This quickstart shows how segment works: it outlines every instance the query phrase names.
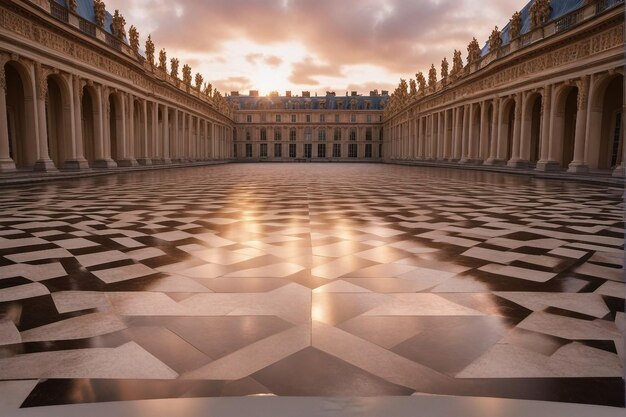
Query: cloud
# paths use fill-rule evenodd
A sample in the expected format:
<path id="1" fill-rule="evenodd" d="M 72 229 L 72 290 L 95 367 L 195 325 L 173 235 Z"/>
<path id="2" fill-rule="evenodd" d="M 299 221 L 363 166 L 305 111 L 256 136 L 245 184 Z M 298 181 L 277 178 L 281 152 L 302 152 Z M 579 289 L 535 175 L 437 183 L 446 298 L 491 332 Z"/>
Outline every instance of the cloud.
<path id="1" fill-rule="evenodd" d="M 226 92 L 235 91 L 242 91 L 250 89 L 253 87 L 253 83 L 249 78 L 241 76 L 233 76 L 225 79 L 217 80 L 214 83 L 215 87 L 219 90 Z"/>
<path id="2" fill-rule="evenodd" d="M 277 56 L 266 56 L 264 60 L 265 64 L 266 64 L 272 67 L 277 67 L 279 66 L 283 63 L 283 59 Z"/>
<path id="3" fill-rule="evenodd" d="M 263 54 L 257 53 L 253 53 L 255 54 L 249 54 L 245 56 L 246 61 L 251 64 L 253 65 L 257 65 L 257 62 L 261 59 L 263 58 Z"/>
<path id="4" fill-rule="evenodd" d="M 288 79 L 294 84 L 305 85 L 320 85 L 320 81 L 315 78 L 317 76 L 332 76 L 339 77 L 343 76 L 340 67 L 330 64 L 319 63 L 313 57 L 306 57 L 303 61 L 292 64 L 292 72 Z"/>

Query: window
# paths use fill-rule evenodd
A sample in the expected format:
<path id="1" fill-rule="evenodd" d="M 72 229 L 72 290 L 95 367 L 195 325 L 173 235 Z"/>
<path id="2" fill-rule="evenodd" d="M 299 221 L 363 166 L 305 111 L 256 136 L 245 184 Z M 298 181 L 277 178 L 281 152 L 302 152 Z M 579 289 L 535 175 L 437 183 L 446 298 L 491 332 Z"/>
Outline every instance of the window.
<path id="1" fill-rule="evenodd" d="M 349 144 L 348 155 L 349 158 L 355 158 L 357 157 L 358 145 L 356 144 Z"/>
<path id="2" fill-rule="evenodd" d="M 310 128 L 306 128 L 304 132 L 304 140 L 307 141 L 311 141 L 312 139 L 312 129 Z"/>
<path id="3" fill-rule="evenodd" d="M 282 157 L 282 144 L 280 143 L 275 143 L 274 146 L 274 157 L 278 157 L 278 158 Z"/>
<path id="4" fill-rule="evenodd" d="M 318 145 L 318 158 L 325 158 L 326 156 L 326 145 L 325 143 L 321 143 L 319 144 Z"/>
<path id="5" fill-rule="evenodd" d="M 340 121 L 340 116 L 341 115 L 337 114 L 335 116 L 335 123 L 339 123 Z"/>
<path id="6" fill-rule="evenodd" d="M 248 143 L 245 144 L 246 154 L 247 159 L 252 157 L 252 144 Z"/>
<path id="7" fill-rule="evenodd" d="M 260 144 L 260 157 L 265 158 L 267 157 L 268 152 L 268 148 L 267 143 L 264 143 Z"/>
<path id="8" fill-rule="evenodd" d="M 267 141 L 267 133 L 266 128 L 261 128 L 260 131 L 260 140 L 263 141 Z"/>
<path id="9" fill-rule="evenodd" d="M 291 123 L 296 123 L 297 121 L 297 116 L 294 114 L 292 114 L 291 117 Z"/>
<path id="10" fill-rule="evenodd" d="M 350 122 L 352 123 L 356 123 L 357 119 L 357 118 L 355 114 L 351 114 L 353 115 L 350 115 Z"/>
<path id="11" fill-rule="evenodd" d="M 369 143 L 365 145 L 365 158 L 372 158 L 372 144 Z"/>
<path id="12" fill-rule="evenodd" d="M 281 141 L 282 139 L 282 133 L 281 129 L 275 129 L 274 132 L 274 141 Z"/>
<path id="13" fill-rule="evenodd" d="M 283 120 L 281 120 L 281 115 L 279 114 L 277 114 L 275 119 L 277 123 L 279 123 Z"/>
<path id="14" fill-rule="evenodd" d="M 372 139 L 372 129 L 373 128 L 369 127 L 367 128 L 366 129 L 366 141 L 371 141 Z"/>
<path id="15" fill-rule="evenodd" d="M 289 134 L 289 140 L 292 141 L 296 141 L 296 130 L 295 128 L 291 128 Z"/>
<path id="16" fill-rule="evenodd" d="M 322 114 L 320 116 L 320 123 L 325 123 L 325 116 L 326 115 Z"/>
<path id="17" fill-rule="evenodd" d="M 292 158 L 296 158 L 296 144 L 289 144 L 289 157 Z"/>
<path id="18" fill-rule="evenodd" d="M 312 156 L 312 144 L 308 143 L 309 144 L 304 144 L 304 158 L 309 158 L 309 160 Z"/>
<path id="19" fill-rule="evenodd" d="M 382 141 L 383 141 L 383 129 L 380 129 L 379 132 L 379 140 Z"/>
<path id="20" fill-rule="evenodd" d="M 252 123 L 252 115 L 246 115 L 246 122 L 248 123 Z"/>
<path id="21" fill-rule="evenodd" d="M 233 144 L 233 157 L 236 158 L 237 158 L 237 145 L 235 144 Z"/>
<path id="22" fill-rule="evenodd" d="M 250 128 L 247 128 L 245 133 L 246 139 L 246 141 L 250 141 L 251 139 L 251 132 Z"/>
<path id="23" fill-rule="evenodd" d="M 366 117 L 367 121 L 367 123 L 371 123 L 372 121 L 372 116 L 368 114 Z"/>
<path id="24" fill-rule="evenodd" d="M 333 157 L 336 158 L 340 158 L 341 156 L 341 144 L 339 144 L 335 143 L 334 145 L 333 143 Z"/>
<path id="25" fill-rule="evenodd" d="M 321 141 L 326 141 L 326 129 L 322 128 L 321 127 L 318 131 L 318 140 Z"/>
<path id="26" fill-rule="evenodd" d="M 307 123 L 311 123 L 311 116 L 312 115 L 308 114 L 306 116 L 306 121 Z"/>
<path id="27" fill-rule="evenodd" d="M 341 128 L 335 128 L 334 131 L 334 141 L 340 141 L 341 139 Z"/>
<path id="28" fill-rule="evenodd" d="M 383 145 L 381 142 L 379 145 L 379 155 L 378 155 L 381 159 L 383 155 Z"/>
<path id="29" fill-rule="evenodd" d="M 356 141 L 357 139 L 357 133 L 355 128 L 351 128 L 350 131 L 349 136 L 349 140 L 352 141 Z"/>

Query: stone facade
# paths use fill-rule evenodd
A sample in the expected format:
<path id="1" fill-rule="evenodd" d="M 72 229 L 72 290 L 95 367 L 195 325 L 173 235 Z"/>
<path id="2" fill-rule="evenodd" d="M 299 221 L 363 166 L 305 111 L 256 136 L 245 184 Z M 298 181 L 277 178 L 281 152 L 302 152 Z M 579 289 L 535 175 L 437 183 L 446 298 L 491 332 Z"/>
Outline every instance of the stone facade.
<path id="1" fill-rule="evenodd" d="M 483 165 L 498 165 L 544 171 L 563 170 L 574 173 L 585 173 L 591 171 L 611 172 L 617 176 L 624 176 L 624 119 L 623 115 L 624 67 L 624 19 L 623 0 L 586 1 L 581 7 L 556 18 L 536 18 L 537 23 L 511 40 L 497 42 L 495 38 L 500 32 L 495 29 L 489 43 L 492 48 L 483 49 L 480 59 L 459 70 L 459 74 L 440 81 L 435 89 L 413 94 L 408 93 L 402 83 L 392 96 L 384 117 L 384 159 L 388 162 L 423 161 Z M 526 20 L 532 15 L 525 10 Z"/>
<path id="2" fill-rule="evenodd" d="M 258 97 L 254 92 L 249 96 L 239 96 L 238 92 L 234 92 L 229 98 L 234 107 L 236 126 L 234 157 L 240 161 L 301 161 L 305 160 L 322 161 L 380 161 L 382 149 L 382 110 L 388 99 L 386 92 L 380 95 L 375 91 L 368 96 L 361 96 L 354 92 L 349 96 L 337 96 L 329 92 L 325 97 L 312 97 L 305 91 L 302 97 L 280 96 L 274 94 L 268 97 Z"/>
<path id="3" fill-rule="evenodd" d="M 91 4 L 97 19 L 93 22 L 76 13 L 76 5 L 72 3 L 69 8 L 55 2 L 41 1 L 0 1 L 0 86 L 4 92 L 0 96 L 0 172 L 28 169 L 47 171 L 62 169 L 85 170 L 96 167 L 101 168 L 209 160 L 226 160 L 231 157 L 233 124 L 232 110 L 220 94 L 193 86 L 149 64 L 137 51 L 137 32 L 133 26 L 130 35 L 133 47 L 125 43 L 124 19 L 118 12 L 113 16 L 102 11 L 98 3 Z M 104 21 L 112 23 L 108 29 Z"/>

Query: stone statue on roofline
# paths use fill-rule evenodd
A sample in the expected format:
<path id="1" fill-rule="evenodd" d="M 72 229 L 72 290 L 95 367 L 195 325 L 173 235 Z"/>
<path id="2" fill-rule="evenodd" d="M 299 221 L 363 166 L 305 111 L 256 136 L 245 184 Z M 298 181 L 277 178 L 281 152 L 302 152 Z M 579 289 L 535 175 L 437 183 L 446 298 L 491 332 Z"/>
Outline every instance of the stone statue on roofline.
<path id="1" fill-rule="evenodd" d="M 167 57 L 165 49 L 163 47 L 159 53 L 159 63 L 158 68 L 163 71 L 166 72 L 167 72 Z"/>
<path id="2" fill-rule="evenodd" d="M 441 77 L 442 79 L 446 79 L 449 75 L 449 64 L 447 60 L 448 59 L 444 57 L 441 64 Z"/>
<path id="3" fill-rule="evenodd" d="M 410 91 L 410 96 L 414 97 L 417 96 L 417 85 L 415 80 L 413 79 L 411 79 L 409 83 Z"/>
<path id="4" fill-rule="evenodd" d="M 469 44 L 467 48 L 468 52 L 467 60 L 469 65 L 479 61 L 481 56 L 481 50 L 478 42 L 476 38 L 474 37 L 472 41 Z"/>
<path id="5" fill-rule="evenodd" d="M 433 63 L 429 71 L 429 78 L 428 83 L 429 87 L 433 88 L 436 87 L 437 81 L 437 72 Z"/>
<path id="6" fill-rule="evenodd" d="M 519 37 L 521 33 L 522 21 L 522 17 L 520 12 L 515 12 L 512 16 L 510 20 L 509 27 L 509 31 L 510 39 L 513 40 Z"/>
<path id="7" fill-rule="evenodd" d="M 131 26 L 129 30 L 129 43 L 132 50 L 135 54 L 139 54 L 139 34 L 135 26 Z"/>
<path id="8" fill-rule="evenodd" d="M 93 4 L 96 23 L 97 26 L 103 29 L 104 29 L 106 12 L 106 7 L 102 0 L 94 0 Z"/>
<path id="9" fill-rule="evenodd" d="M 536 0 L 533 4 L 530 9 L 530 14 L 531 28 L 534 29 L 542 26 L 548 22 L 551 12 L 551 0 Z"/>
<path id="10" fill-rule="evenodd" d="M 146 41 L 145 46 L 145 50 L 146 58 L 151 67 L 154 67 L 154 60 L 155 46 L 151 38 L 151 35 L 149 35 Z"/>
<path id="11" fill-rule="evenodd" d="M 452 75 L 456 75 L 460 73 L 463 69 L 463 67 L 464 67 L 462 58 L 461 51 L 457 50 L 454 51 L 453 60 Z"/>
<path id="12" fill-rule="evenodd" d="M 204 80 L 202 75 L 198 72 L 195 76 L 195 85 L 197 90 L 200 91 L 203 81 Z"/>
<path id="13" fill-rule="evenodd" d="M 183 80 L 184 84 L 188 85 L 190 86 L 192 81 L 191 68 L 188 64 L 185 64 L 182 69 Z"/>
<path id="14" fill-rule="evenodd" d="M 114 14 L 112 18 L 112 31 L 115 37 L 119 39 L 119 40 L 123 40 L 126 34 L 125 26 L 126 22 L 124 18 L 120 13 L 119 10 L 115 10 Z"/>
<path id="15" fill-rule="evenodd" d="M 178 79 L 179 61 L 177 58 L 172 58 L 170 62 L 171 71 L 170 74 L 172 78 Z"/>
<path id="16" fill-rule="evenodd" d="M 418 84 L 418 92 L 422 92 L 423 93 L 426 89 L 426 80 L 422 72 L 418 72 L 416 75 L 416 79 Z"/>
<path id="17" fill-rule="evenodd" d="M 70 11 L 74 13 L 76 13 L 77 5 L 77 0 L 68 0 L 67 4 Z"/>
<path id="18" fill-rule="evenodd" d="M 495 51 L 499 49 L 502 45 L 501 32 L 496 25 L 495 27 L 491 34 L 489 38 L 489 43 L 490 49 L 491 51 Z"/>

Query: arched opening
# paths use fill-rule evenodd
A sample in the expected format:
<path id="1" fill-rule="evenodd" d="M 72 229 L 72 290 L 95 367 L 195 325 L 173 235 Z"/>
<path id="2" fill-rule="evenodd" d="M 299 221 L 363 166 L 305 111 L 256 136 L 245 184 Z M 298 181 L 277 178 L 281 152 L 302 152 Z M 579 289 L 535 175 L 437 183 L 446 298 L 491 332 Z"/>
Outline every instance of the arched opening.
<path id="1" fill-rule="evenodd" d="M 490 150 L 492 145 L 493 135 L 493 125 L 494 109 L 492 103 L 487 103 L 483 111 L 486 111 L 487 122 L 486 127 L 487 130 L 486 135 L 486 139 L 483 143 L 481 140 L 480 158 L 484 161 L 490 158 Z"/>
<path id="2" fill-rule="evenodd" d="M 525 108 L 522 132 L 522 146 L 521 159 L 528 161 L 531 166 L 535 166 L 540 157 L 541 120 L 541 116 L 542 98 L 540 94 L 534 93 L 529 96 L 526 101 Z"/>
<path id="3" fill-rule="evenodd" d="M 133 134 L 134 140 L 134 154 L 140 163 L 145 163 L 146 154 L 144 144 L 145 138 L 143 114 L 143 105 L 139 100 L 135 100 L 133 107 L 133 124 L 134 130 Z"/>
<path id="4" fill-rule="evenodd" d="M 95 163 L 97 154 L 96 151 L 96 121 L 99 115 L 98 112 L 96 91 L 91 87 L 85 87 L 83 90 L 81 107 L 82 105 L 82 126 L 83 148 L 84 157 L 88 162 L 91 167 L 93 167 Z"/>
<path id="5" fill-rule="evenodd" d="M 470 135 L 471 141 L 469 145 L 469 158 L 473 161 L 479 159 L 480 155 L 480 148 L 481 122 L 480 124 L 481 116 L 481 106 L 477 104 L 473 107 L 472 118 L 470 122 Z"/>
<path id="6" fill-rule="evenodd" d="M 18 168 L 31 167 L 34 165 L 37 159 L 37 146 L 35 133 L 34 108 L 34 102 L 32 92 L 32 85 L 26 69 L 16 62 L 9 62 L 5 65 L 7 114 L 9 143 L 9 154 Z"/>
<path id="7" fill-rule="evenodd" d="M 147 140 L 145 140 L 146 146 L 145 153 L 145 157 L 150 159 L 155 157 L 155 152 L 154 145 L 156 141 L 156 137 L 155 136 L 157 132 L 154 132 L 153 118 L 153 103 L 147 101 Z"/>
<path id="8" fill-rule="evenodd" d="M 599 81 L 596 88 L 596 94 L 592 97 L 588 131 L 589 135 L 587 146 L 587 151 L 589 167 L 593 169 L 611 169 L 620 165 L 623 161 L 624 141 L 623 120 L 623 90 L 624 86 L 622 74 L 614 74 Z"/>
<path id="9" fill-rule="evenodd" d="M 70 133 L 71 118 L 69 100 L 69 94 L 67 90 L 67 86 L 60 77 L 52 75 L 47 78 L 48 88 L 46 98 L 46 119 L 48 148 L 50 157 L 57 167 L 61 167 L 66 160 L 72 158 L 72 147 Z"/>

